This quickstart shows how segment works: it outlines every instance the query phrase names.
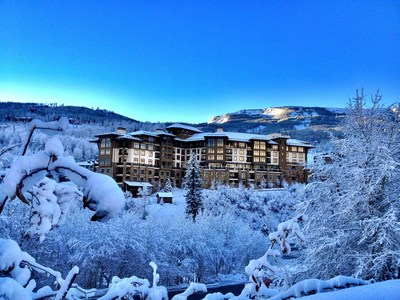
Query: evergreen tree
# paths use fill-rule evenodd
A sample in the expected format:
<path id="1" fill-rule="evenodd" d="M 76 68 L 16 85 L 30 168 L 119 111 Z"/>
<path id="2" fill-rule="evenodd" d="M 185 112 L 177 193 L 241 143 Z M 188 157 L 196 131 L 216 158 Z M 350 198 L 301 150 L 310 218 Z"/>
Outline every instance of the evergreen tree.
<path id="1" fill-rule="evenodd" d="M 169 178 L 168 178 L 165 183 L 164 188 L 164 192 L 172 192 L 172 186 Z"/>
<path id="2" fill-rule="evenodd" d="M 366 279 L 373 278 L 381 280 L 400 277 L 400 199 L 399 195 L 400 177 L 400 125 L 397 107 L 385 108 L 380 104 L 381 96 L 377 93 L 372 99 L 372 107 L 366 108 L 365 97 L 362 92 L 349 102 L 349 111 L 343 124 L 344 138 L 332 141 L 336 149 L 328 155 L 316 157 L 316 162 L 311 169 L 314 178 L 307 188 L 307 200 L 304 204 L 304 212 L 310 217 L 305 227 L 305 232 L 309 238 L 308 246 L 306 250 L 307 276 L 326 278 L 338 275 L 352 275 Z"/>
<path id="3" fill-rule="evenodd" d="M 195 155 L 193 152 L 188 162 L 184 180 L 184 186 L 187 191 L 185 197 L 186 195 L 186 213 L 188 217 L 192 217 L 194 222 L 199 213 L 202 209 L 203 205 L 202 198 L 202 183 L 200 167 Z"/>

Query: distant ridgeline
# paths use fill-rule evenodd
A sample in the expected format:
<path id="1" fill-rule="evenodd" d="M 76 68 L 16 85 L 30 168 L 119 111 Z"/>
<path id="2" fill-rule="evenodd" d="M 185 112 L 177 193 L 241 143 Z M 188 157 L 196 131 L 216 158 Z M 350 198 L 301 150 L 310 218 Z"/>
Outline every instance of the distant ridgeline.
<path id="1" fill-rule="evenodd" d="M 109 122 L 139 123 L 136 120 L 117 114 L 113 112 L 97 108 L 98 109 L 92 109 L 84 107 L 70 106 L 58 105 L 55 103 L 29 103 L 7 102 L 0 102 L 0 118 L 1 122 L 29 122 L 33 119 L 40 119 L 43 121 L 52 121 L 64 116 L 69 118 L 72 124 L 84 124 L 91 123 L 102 124 L 104 121 Z"/>
<path id="2" fill-rule="evenodd" d="M 261 134 L 270 134 L 276 132 L 287 134 L 297 139 L 307 140 L 316 144 L 323 142 L 329 139 L 329 132 L 338 135 L 341 133 L 339 125 L 345 113 L 345 109 L 314 107 L 279 107 L 260 109 L 248 109 L 213 117 L 210 121 L 198 124 L 187 124 L 196 127 L 203 131 L 211 132 L 216 131 L 217 127 L 223 127 L 225 131 Z M 159 123 L 142 122 L 102 109 L 92 109 L 84 107 L 58 105 L 55 103 L 32 103 L 0 102 L 0 123 L 9 122 L 28 122 L 36 118 L 45 121 L 53 121 L 64 115 L 70 119 L 71 124 L 94 124 L 114 128 L 121 126 L 133 131 L 142 129 L 147 130 L 164 129 L 175 122 Z"/>

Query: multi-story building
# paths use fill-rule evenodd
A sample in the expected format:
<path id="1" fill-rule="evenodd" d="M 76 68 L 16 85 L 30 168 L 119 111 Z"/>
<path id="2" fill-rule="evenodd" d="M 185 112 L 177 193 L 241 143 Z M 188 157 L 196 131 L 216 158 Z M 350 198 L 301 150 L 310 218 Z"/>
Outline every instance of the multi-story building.
<path id="1" fill-rule="evenodd" d="M 142 131 L 127 133 L 124 128 L 118 128 L 116 132 L 105 133 L 96 136 L 99 149 L 98 171 L 111 176 L 121 185 L 136 182 L 148 182 L 154 186 L 163 185 L 168 178 L 178 186 L 182 184 L 187 161 L 193 153 L 201 165 L 204 187 L 210 187 L 213 181 L 235 185 L 241 183 L 246 185 L 251 183 L 258 187 L 263 186 L 280 186 L 282 182 L 307 182 L 307 172 L 304 166 L 307 160 L 307 154 L 312 145 L 307 142 L 291 139 L 288 135 L 276 134 L 264 135 L 244 133 L 226 132 L 221 128 L 214 132 L 203 132 L 197 128 L 180 124 L 174 124 L 166 128 L 167 131 L 158 130 L 154 132 Z"/>

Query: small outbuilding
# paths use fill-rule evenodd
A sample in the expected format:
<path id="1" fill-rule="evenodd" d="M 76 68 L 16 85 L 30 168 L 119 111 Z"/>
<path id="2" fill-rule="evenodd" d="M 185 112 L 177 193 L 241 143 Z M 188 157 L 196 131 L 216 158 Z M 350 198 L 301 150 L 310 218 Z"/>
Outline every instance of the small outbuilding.
<path id="1" fill-rule="evenodd" d="M 164 203 L 172 203 L 173 197 L 173 193 L 171 192 L 158 192 L 157 195 L 157 203 L 163 202 Z"/>
<path id="2" fill-rule="evenodd" d="M 125 182 L 124 180 L 124 185 L 123 187 L 125 191 L 129 191 L 132 195 L 132 197 L 138 197 L 139 195 L 138 196 L 139 189 L 148 188 L 151 192 L 153 185 L 147 182 L 126 181 Z"/>

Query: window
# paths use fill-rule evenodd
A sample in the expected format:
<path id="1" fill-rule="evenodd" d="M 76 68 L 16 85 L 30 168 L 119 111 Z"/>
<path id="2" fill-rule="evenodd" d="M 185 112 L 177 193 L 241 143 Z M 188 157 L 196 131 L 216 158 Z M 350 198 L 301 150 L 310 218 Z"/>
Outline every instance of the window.
<path id="1" fill-rule="evenodd" d="M 212 139 L 208 139 L 207 144 L 208 147 L 214 147 L 215 143 L 214 139 L 210 138 Z"/>
<path id="2" fill-rule="evenodd" d="M 141 149 L 146 149 L 146 144 L 141 143 L 143 144 L 141 144 Z"/>
<path id="3" fill-rule="evenodd" d="M 304 152 L 304 148 L 302 147 L 298 147 L 298 152 Z"/>
<path id="4" fill-rule="evenodd" d="M 259 157 L 254 157 L 253 161 L 255 162 L 259 162 Z"/>
<path id="5" fill-rule="evenodd" d="M 254 152 L 254 156 L 259 156 L 260 155 L 260 151 L 256 150 Z"/>
<path id="6" fill-rule="evenodd" d="M 239 154 L 242 155 L 244 155 L 244 150 L 239 150 Z"/>
<path id="7" fill-rule="evenodd" d="M 208 155 L 208 160 L 214 160 L 214 155 Z"/>
<path id="8" fill-rule="evenodd" d="M 254 149 L 260 149 L 260 142 L 258 141 L 254 141 Z"/>
<path id="9" fill-rule="evenodd" d="M 217 155 L 217 160 L 223 160 L 223 155 Z"/>
<path id="10" fill-rule="evenodd" d="M 245 143 L 241 142 L 239 144 L 239 148 L 245 148 L 246 147 Z"/>
<path id="11" fill-rule="evenodd" d="M 176 149 L 178 154 L 180 154 L 181 150 L 178 148 Z"/>
<path id="12" fill-rule="evenodd" d="M 140 161 L 142 165 L 143 164 L 145 163 L 145 159 L 143 158 L 142 157 Z"/>
<path id="13" fill-rule="evenodd" d="M 273 158 L 273 163 L 276 164 L 278 163 L 277 158 Z"/>
<path id="14" fill-rule="evenodd" d="M 278 150 L 278 145 L 272 145 L 272 149 L 274 150 Z"/>
<path id="15" fill-rule="evenodd" d="M 292 153 L 292 157 L 295 158 L 297 158 L 297 154 L 296 153 Z"/>
<path id="16" fill-rule="evenodd" d="M 265 156 L 265 151 L 260 151 L 260 156 Z"/>
<path id="17" fill-rule="evenodd" d="M 278 155 L 278 153 L 277 152 L 273 152 L 273 157 L 277 157 Z"/>
<path id="18" fill-rule="evenodd" d="M 260 149 L 265 150 L 266 149 L 266 145 L 265 142 L 260 142 Z"/>
<path id="19" fill-rule="evenodd" d="M 301 153 L 299 154 L 298 155 L 299 158 L 303 158 L 303 154 Z"/>
<path id="20" fill-rule="evenodd" d="M 237 154 L 237 149 L 234 149 L 234 154 Z"/>
<path id="21" fill-rule="evenodd" d="M 264 162 L 265 164 L 266 159 L 265 161 L 265 157 L 260 157 L 259 160 L 260 158 L 260 162 Z"/>
<path id="22" fill-rule="evenodd" d="M 292 151 L 297 151 L 297 147 L 292 146 Z"/>
<path id="23" fill-rule="evenodd" d="M 217 148 L 217 153 L 224 153 L 224 148 Z"/>
<path id="24" fill-rule="evenodd" d="M 242 156 L 240 156 L 239 159 L 239 161 L 243 162 L 244 161 L 244 157 Z"/>
<path id="25" fill-rule="evenodd" d="M 208 149 L 208 153 L 214 153 L 214 149 L 212 148 L 210 149 Z"/>
<path id="26" fill-rule="evenodd" d="M 138 163 L 138 158 L 134 158 L 134 163 Z"/>
<path id="27" fill-rule="evenodd" d="M 141 152 L 141 156 L 145 156 L 145 151 L 142 150 Z"/>
<path id="28" fill-rule="evenodd" d="M 149 159 L 148 162 L 148 164 L 152 165 L 153 164 L 153 160 L 151 159 Z"/>
<path id="29" fill-rule="evenodd" d="M 154 145 L 153 144 L 149 144 L 148 146 L 148 150 L 152 150 L 150 151 L 154 150 Z"/>
<path id="30" fill-rule="evenodd" d="M 134 144 L 134 148 L 138 149 L 139 147 L 139 143 L 135 142 Z"/>
<path id="31" fill-rule="evenodd" d="M 223 147 L 224 145 L 224 140 L 222 138 L 218 138 L 217 141 L 217 146 L 219 147 Z"/>
<path id="32" fill-rule="evenodd" d="M 237 156 L 234 156 L 234 161 L 237 161 Z"/>

